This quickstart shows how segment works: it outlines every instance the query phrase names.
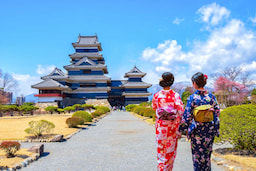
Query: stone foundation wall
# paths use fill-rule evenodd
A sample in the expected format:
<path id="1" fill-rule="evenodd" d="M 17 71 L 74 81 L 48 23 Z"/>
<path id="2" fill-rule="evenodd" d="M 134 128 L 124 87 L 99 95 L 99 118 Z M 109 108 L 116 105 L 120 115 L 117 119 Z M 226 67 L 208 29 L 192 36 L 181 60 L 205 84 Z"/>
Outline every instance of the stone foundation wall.
<path id="1" fill-rule="evenodd" d="M 47 113 L 44 109 L 49 106 L 53 106 L 58 107 L 58 106 L 57 102 L 39 102 L 34 105 L 37 107 L 39 107 L 39 109 L 35 111 L 35 113 L 44 114 L 42 113 Z"/>
<path id="2" fill-rule="evenodd" d="M 87 105 L 88 104 L 91 104 L 95 106 L 105 106 L 110 108 L 111 107 L 107 99 L 89 99 L 85 101 Z"/>

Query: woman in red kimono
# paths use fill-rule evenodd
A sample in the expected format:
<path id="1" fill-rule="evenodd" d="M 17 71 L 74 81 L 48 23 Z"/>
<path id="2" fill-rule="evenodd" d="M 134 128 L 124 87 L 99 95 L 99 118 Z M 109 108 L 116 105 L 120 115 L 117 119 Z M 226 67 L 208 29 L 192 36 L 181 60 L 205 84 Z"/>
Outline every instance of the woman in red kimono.
<path id="1" fill-rule="evenodd" d="M 178 140 L 181 135 L 178 130 L 181 117 L 184 111 L 183 104 L 178 93 L 177 93 L 170 88 L 174 81 L 174 77 L 172 73 L 168 72 L 162 73 L 162 79 L 159 83 L 159 85 L 164 88 L 160 92 L 155 93 L 152 102 L 152 107 L 156 112 L 156 125 L 155 123 L 156 131 L 157 153 L 158 166 L 158 170 L 163 171 L 168 171 L 172 170 L 174 161 L 176 156 L 177 144 Z"/>

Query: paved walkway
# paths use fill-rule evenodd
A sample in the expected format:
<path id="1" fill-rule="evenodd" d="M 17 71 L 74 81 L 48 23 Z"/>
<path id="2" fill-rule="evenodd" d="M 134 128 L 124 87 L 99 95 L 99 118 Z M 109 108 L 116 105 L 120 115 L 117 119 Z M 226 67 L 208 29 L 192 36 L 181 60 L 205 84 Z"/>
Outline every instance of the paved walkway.
<path id="1" fill-rule="evenodd" d="M 22 170 L 38 171 L 42 170 L 43 171 L 47 170 L 52 171 L 54 170 L 59 171 L 79 170 L 92 171 L 156 171 L 157 162 L 156 157 L 155 132 L 154 127 L 149 125 L 127 112 L 113 112 L 98 122 L 95 126 L 91 126 L 77 134 L 67 141 L 60 143 L 45 143 L 45 157 L 41 157 L 38 161 L 32 163 Z M 173 171 L 192 171 L 192 161 L 189 143 L 180 141 L 178 145 L 178 154 L 175 162 Z M 222 169 L 213 164 L 212 169 L 214 171 L 218 171 Z M 22 148 L 30 147 L 33 144 L 27 143 L 22 144 Z"/>

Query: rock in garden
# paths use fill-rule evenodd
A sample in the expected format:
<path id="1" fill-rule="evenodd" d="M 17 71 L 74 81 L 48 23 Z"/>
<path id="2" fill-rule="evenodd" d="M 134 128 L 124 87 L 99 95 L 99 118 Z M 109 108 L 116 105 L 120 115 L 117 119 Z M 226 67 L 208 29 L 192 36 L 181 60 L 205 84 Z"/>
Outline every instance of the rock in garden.
<path id="1" fill-rule="evenodd" d="M 53 137 L 50 141 L 51 142 L 61 142 L 63 139 L 63 135 L 57 135 Z"/>
<path id="2" fill-rule="evenodd" d="M 36 153 L 38 153 L 40 157 L 44 152 L 44 144 L 38 144 L 40 145 L 35 145 L 29 148 L 28 151 Z"/>

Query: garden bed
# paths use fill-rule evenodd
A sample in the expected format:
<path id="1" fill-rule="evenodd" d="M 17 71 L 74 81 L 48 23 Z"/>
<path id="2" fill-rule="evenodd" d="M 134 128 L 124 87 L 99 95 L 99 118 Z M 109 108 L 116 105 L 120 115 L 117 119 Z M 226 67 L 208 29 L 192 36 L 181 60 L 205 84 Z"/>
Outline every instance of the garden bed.
<path id="1" fill-rule="evenodd" d="M 5 152 L 4 151 L 0 149 L 0 170 L 8 168 L 12 168 L 18 165 L 23 162 L 29 158 L 33 158 L 34 157 L 36 153 L 30 152 L 26 150 L 28 149 L 21 149 L 17 152 L 15 157 L 9 158 L 8 159 L 5 155 Z"/>
<path id="2" fill-rule="evenodd" d="M 64 138 L 73 133 L 84 127 L 86 127 L 86 125 L 82 125 L 77 128 L 68 128 L 67 124 L 66 123 L 66 119 L 72 115 L 68 114 L 63 115 L 55 114 L 50 115 L 47 114 L 45 115 L 41 115 L 26 117 L 13 117 L 15 118 L 10 117 L 6 117 L 0 118 L 0 141 L 11 140 L 24 140 L 33 139 L 33 137 L 25 132 L 24 130 L 29 127 L 28 123 L 33 120 L 35 120 L 35 121 L 44 119 L 54 123 L 55 127 L 53 131 L 49 134 L 44 134 L 43 140 L 45 138 L 49 139 L 55 136 L 56 135 L 60 134 L 64 135 Z"/>
<path id="3" fill-rule="evenodd" d="M 242 170 L 251 171 L 255 171 L 256 169 L 256 153 L 252 151 L 246 150 L 241 150 L 230 148 L 222 148 L 214 150 L 213 154 L 218 157 L 224 159 L 224 163 L 222 164 L 230 166 L 227 168 L 231 169 L 232 167 L 235 168 L 239 168 Z"/>

